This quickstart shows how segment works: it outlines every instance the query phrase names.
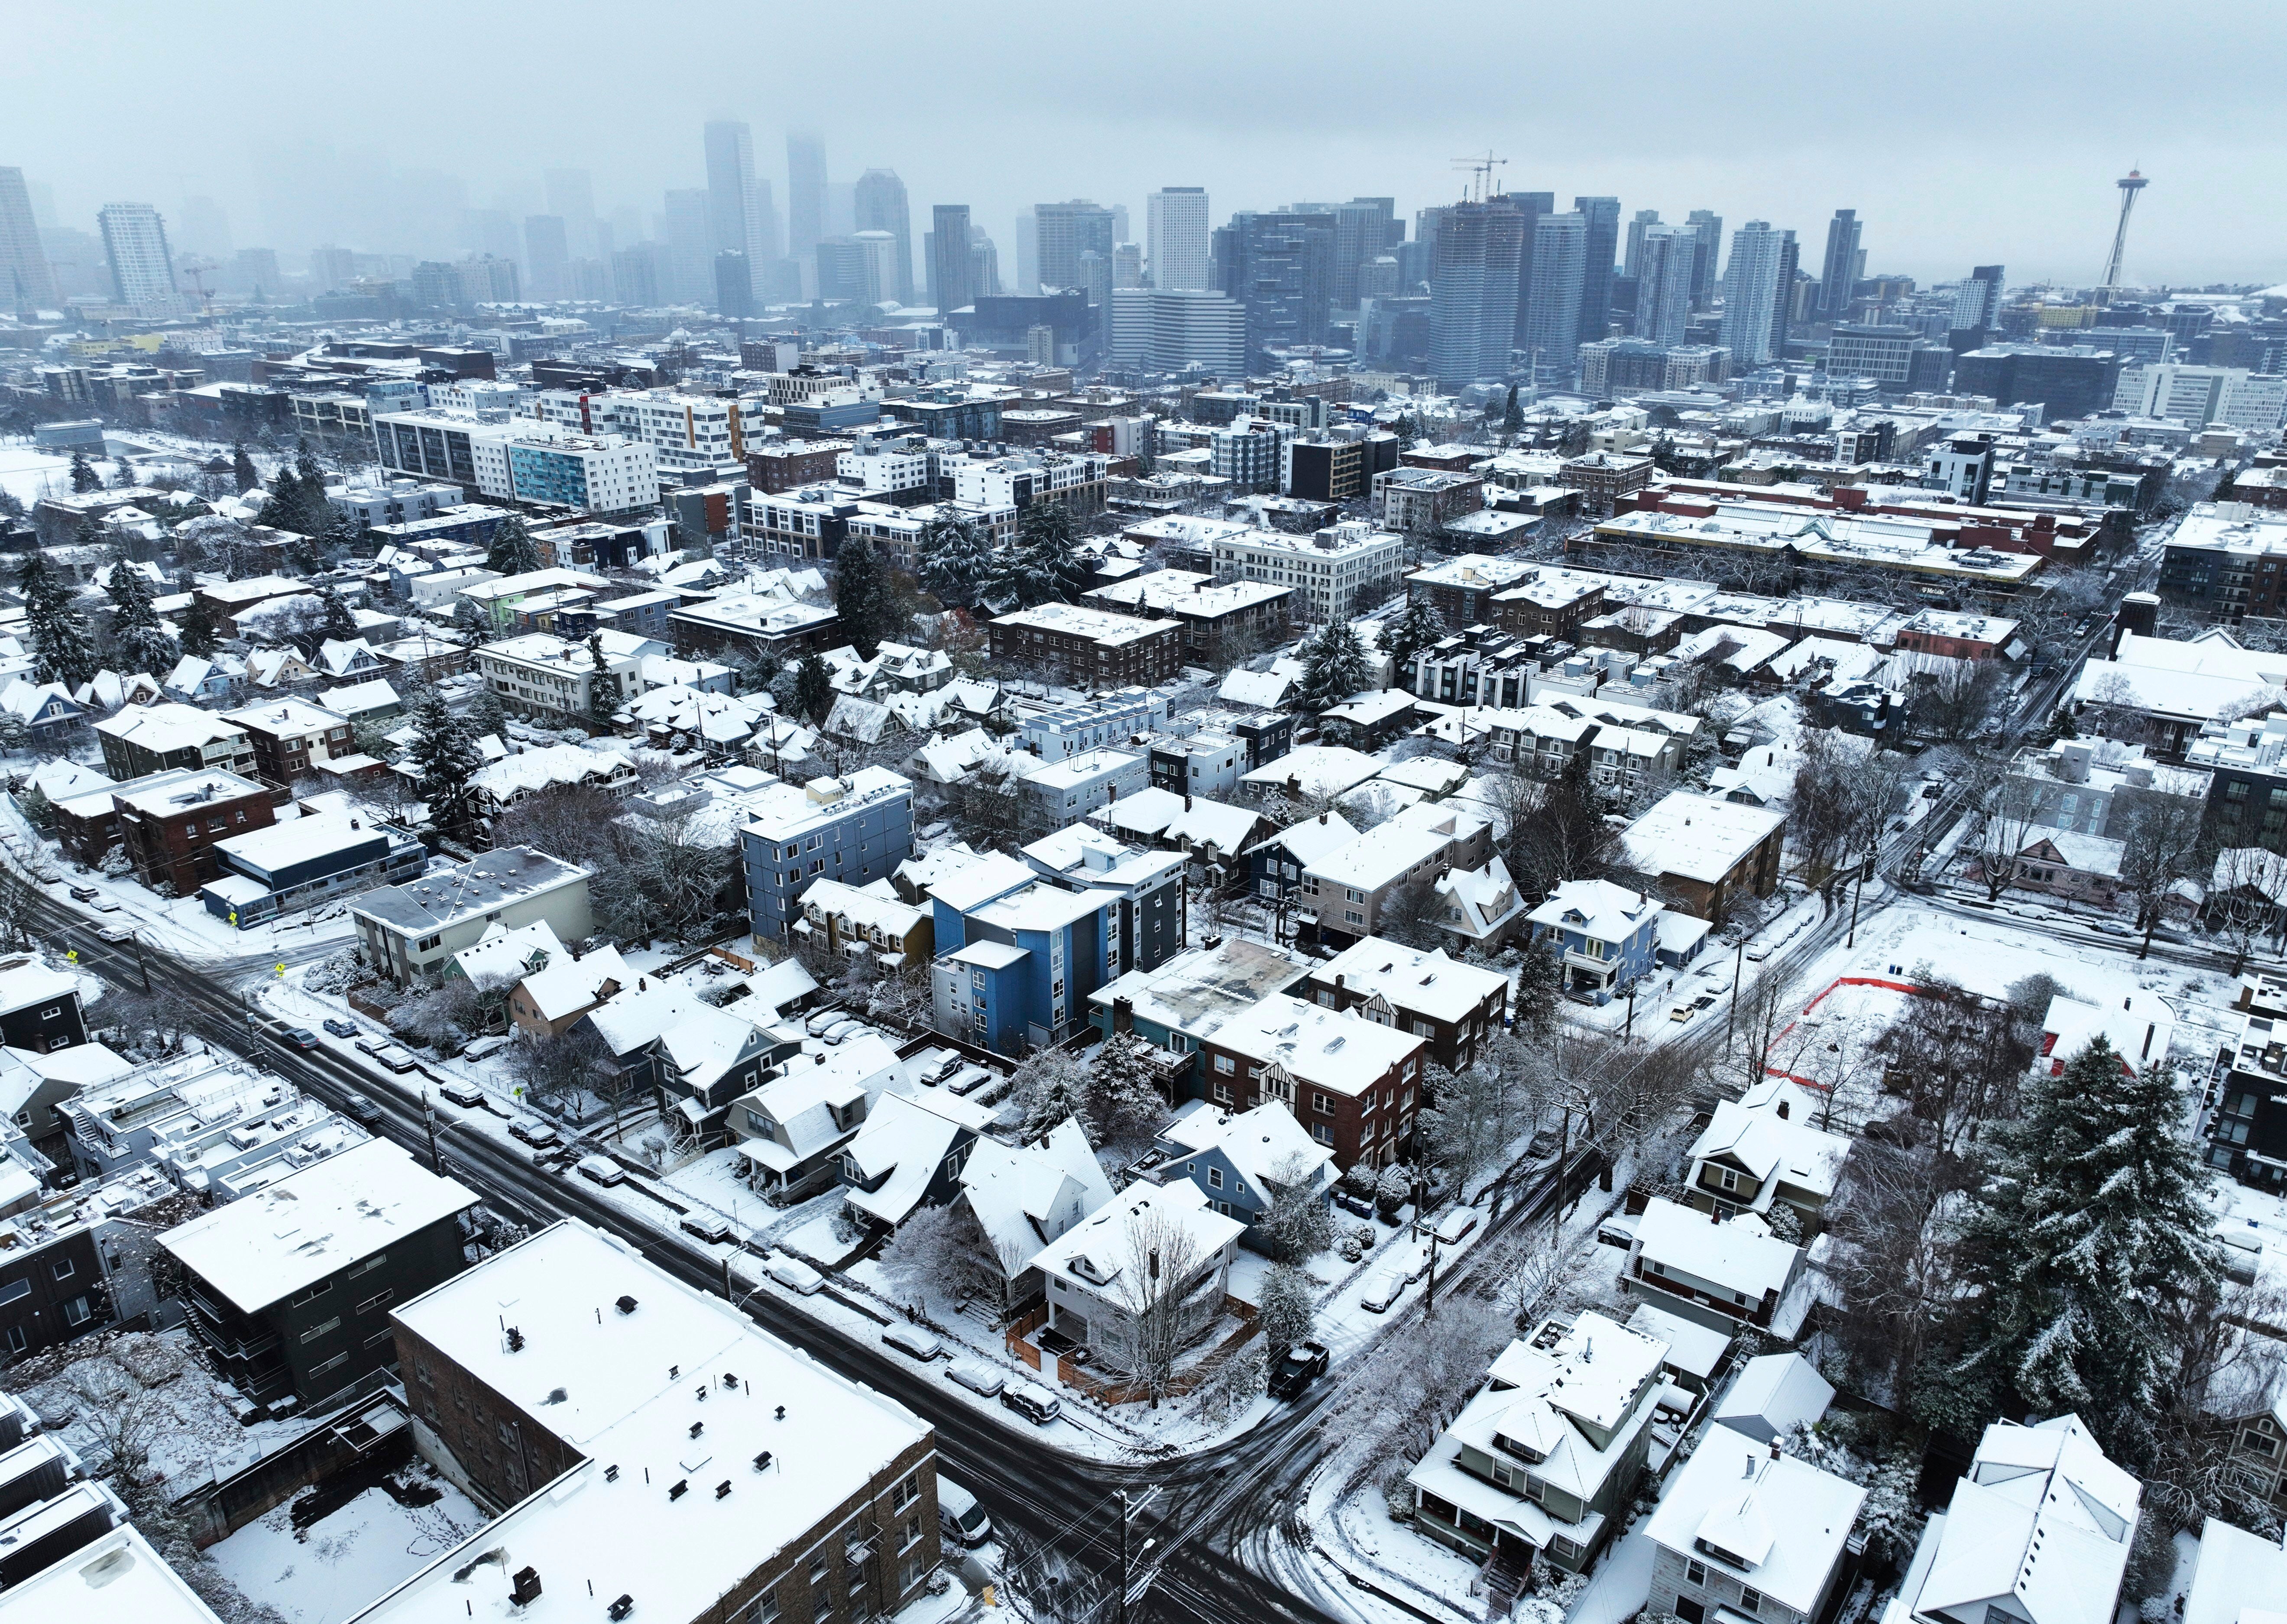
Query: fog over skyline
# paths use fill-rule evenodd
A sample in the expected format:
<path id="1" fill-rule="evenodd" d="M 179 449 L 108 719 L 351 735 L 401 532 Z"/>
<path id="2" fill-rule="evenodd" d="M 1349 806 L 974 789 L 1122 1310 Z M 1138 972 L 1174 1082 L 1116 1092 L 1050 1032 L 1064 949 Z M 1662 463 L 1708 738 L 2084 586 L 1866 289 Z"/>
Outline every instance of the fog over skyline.
<path id="1" fill-rule="evenodd" d="M 232 242 L 298 256 L 322 242 L 376 252 L 439 252 L 457 241 L 456 207 L 542 212 L 543 170 L 590 170 L 599 214 L 632 206 L 649 232 L 666 189 L 704 186 L 700 124 L 727 115 L 753 124 L 757 166 L 786 209 L 785 130 L 817 129 L 835 183 L 884 166 L 904 179 L 920 236 L 933 202 L 965 202 L 1009 257 L 1011 217 L 1025 205 L 1079 196 L 1125 206 L 1140 241 L 1145 193 L 1165 185 L 1206 186 L 1218 225 L 1237 210 L 1392 194 L 1403 218 L 1460 194 L 1460 155 L 1492 150 L 1503 187 L 1611 196 L 1678 221 L 1695 207 L 1792 229 L 1815 250 L 1835 208 L 1859 211 L 1870 273 L 1952 281 L 1978 263 L 2004 263 L 2011 283 L 2098 279 L 2117 206 L 2113 180 L 2136 164 L 2152 181 L 2139 204 L 2123 280 L 2135 282 L 2287 281 L 2287 129 L 2275 92 L 2287 16 L 2277 4 L 2212 4 L 2192 27 L 2164 7 L 1935 4 L 1877 16 L 1789 4 L 1594 9 L 1452 4 L 1429 10 L 1345 4 L 1247 13 L 1230 6 L 803 9 L 695 3 L 650 13 L 577 1 L 540 8 L 406 4 L 376 13 L 256 0 L 221 13 L 110 4 L 23 9 L 0 72 L 8 113 L 0 157 L 52 194 L 58 224 L 90 231 L 104 202 L 152 202 L 174 223 L 186 197 L 213 197 L 227 212 Z M 409 211 L 437 240 L 402 242 Z"/>

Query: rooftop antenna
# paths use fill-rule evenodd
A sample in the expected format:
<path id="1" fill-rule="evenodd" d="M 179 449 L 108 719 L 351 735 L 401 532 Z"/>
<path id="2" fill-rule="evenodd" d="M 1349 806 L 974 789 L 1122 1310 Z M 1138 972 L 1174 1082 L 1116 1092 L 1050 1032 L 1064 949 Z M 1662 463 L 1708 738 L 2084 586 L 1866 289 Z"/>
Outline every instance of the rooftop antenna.
<path id="1" fill-rule="evenodd" d="M 1508 161 L 1497 158 L 1490 149 L 1482 158 L 1471 156 L 1452 160 L 1452 167 L 1469 172 L 1473 178 L 1464 185 L 1464 202 L 1484 202 L 1492 195 L 1492 179 L 1495 171 Z"/>
<path id="2" fill-rule="evenodd" d="M 2130 173 L 2116 182 L 2120 196 L 2120 209 L 2102 289 L 2108 296 L 2117 288 L 2130 219 L 2137 196 L 2149 182 L 2133 166 Z"/>

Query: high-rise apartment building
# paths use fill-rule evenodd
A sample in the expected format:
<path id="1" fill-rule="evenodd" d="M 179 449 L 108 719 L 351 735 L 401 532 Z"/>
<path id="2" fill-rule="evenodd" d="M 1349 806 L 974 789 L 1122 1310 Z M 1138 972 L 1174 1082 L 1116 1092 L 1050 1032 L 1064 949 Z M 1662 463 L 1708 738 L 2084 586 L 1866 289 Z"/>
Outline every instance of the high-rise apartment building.
<path id="1" fill-rule="evenodd" d="M 1536 382 L 1569 377 L 1574 370 L 1580 334 L 1585 327 L 1581 313 L 1586 289 L 1590 235 L 1588 221 L 1580 211 L 1547 215 L 1534 220 L 1531 270 L 1526 297 L 1525 330 L 1521 346 L 1531 353 Z"/>
<path id="2" fill-rule="evenodd" d="M 1530 349 L 1527 339 L 1538 220 L 1555 213 L 1555 193 L 1511 191 L 1500 194 L 1497 200 L 1522 212 L 1523 216 L 1523 248 L 1520 270 L 1512 348 Z"/>
<path id="3" fill-rule="evenodd" d="M 1077 270 L 1077 284 L 1082 290 L 1089 305 L 1101 309 L 1108 305 L 1110 293 L 1113 285 L 1112 257 L 1089 248 L 1080 254 Z"/>
<path id="4" fill-rule="evenodd" d="M 59 304 L 53 276 L 41 242 L 37 221 L 21 168 L 0 167 L 0 277 L 6 280 L 0 290 L 10 310 L 21 313 Z"/>
<path id="5" fill-rule="evenodd" d="M 1250 358 L 1272 346 L 1324 344 L 1327 336 L 1333 265 L 1333 216 L 1326 213 L 1242 212 L 1234 215 L 1229 226 L 1215 234 L 1217 258 L 1213 273 L 1217 288 L 1246 307 Z"/>
<path id="6" fill-rule="evenodd" d="M 590 172 L 581 169 L 550 169 L 543 173 L 547 212 L 565 220 L 567 246 L 572 258 L 595 257 L 598 251 Z"/>
<path id="7" fill-rule="evenodd" d="M 1688 215 L 1686 225 L 1699 235 L 1695 259 L 1692 300 L 1695 310 L 1705 310 L 1710 306 L 1718 278 L 1723 221 L 1721 216 L 1705 210 L 1694 210 Z"/>
<path id="8" fill-rule="evenodd" d="M 1108 262 L 1115 245 L 1113 211 L 1087 200 L 1072 200 L 1065 202 L 1037 204 L 1032 211 L 1036 228 L 1039 277 L 1041 284 L 1058 289 L 1083 287 L 1080 256 L 1093 250 Z"/>
<path id="9" fill-rule="evenodd" d="M 724 250 L 714 255 L 715 306 L 724 318 L 736 320 L 752 316 L 755 312 L 752 280 L 746 255 L 739 250 Z"/>
<path id="10" fill-rule="evenodd" d="M 567 223 L 562 215 L 528 215 L 524 223 L 525 258 L 532 296 L 545 299 L 559 299 L 570 297 L 568 269 L 570 259 Z"/>
<path id="11" fill-rule="evenodd" d="M 827 232 L 827 166 L 822 137 L 811 131 L 789 131 L 787 138 L 788 176 L 788 253 L 799 261 L 811 257 Z"/>
<path id="12" fill-rule="evenodd" d="M 146 311 L 164 311 L 172 308 L 178 294 L 164 224 L 155 207 L 143 203 L 109 203 L 99 210 L 99 222 L 111 270 L 115 296 L 119 303 Z"/>
<path id="13" fill-rule="evenodd" d="M 750 127 L 744 121 L 709 121 L 704 130 L 709 217 L 709 245 L 715 252 L 735 250 L 744 254 L 756 299 L 762 298 L 770 269 L 781 258 L 779 224 L 770 185 L 756 170 Z"/>
<path id="14" fill-rule="evenodd" d="M 893 170 L 868 169 L 854 185 L 853 210 L 857 232 L 884 231 L 895 239 L 897 263 L 891 294 L 900 304 L 913 304 L 914 297 L 912 267 L 911 215 L 906 186 Z"/>
<path id="15" fill-rule="evenodd" d="M 1449 209 L 1439 226 L 1431 275 L 1430 368 L 1442 385 L 1453 389 L 1508 376 L 1515 332 L 1516 293 L 1523 273 L 1528 216 L 1503 200 L 1462 202 Z"/>
<path id="16" fill-rule="evenodd" d="M 1857 269 L 1861 262 L 1860 238 L 1862 224 L 1852 209 L 1837 210 L 1828 227 L 1819 293 L 1818 314 L 1827 321 L 1839 321 L 1848 317 L 1855 293 Z"/>
<path id="17" fill-rule="evenodd" d="M 1699 242 L 1699 232 L 1688 226 L 1649 225 L 1635 242 L 1638 266 L 1636 304 L 1632 332 L 1663 346 L 1682 344 L 1691 309 L 1691 289 Z"/>
<path id="18" fill-rule="evenodd" d="M 2287 378 L 2251 372 L 2244 368 L 2167 363 L 2127 366 L 2120 371 L 2110 406 L 2133 416 L 2172 419 L 2196 431 L 2216 422 L 2250 432 L 2277 433 L 2287 413 Z"/>
<path id="19" fill-rule="evenodd" d="M 1627 226 L 1622 273 L 1630 281 L 1640 281 L 1643 235 L 1648 228 L 1660 224 L 1658 212 L 1654 209 L 1636 211 Z"/>
<path id="20" fill-rule="evenodd" d="M 941 317 L 973 305 L 979 292 L 972 275 L 973 258 L 970 248 L 970 216 L 968 205 L 940 204 L 933 206 L 930 242 L 932 300 Z"/>
<path id="21" fill-rule="evenodd" d="M 1190 366 L 1201 367 L 1225 377 L 1244 376 L 1248 357 L 1246 311 L 1238 300 L 1207 289 L 1114 289 L 1109 305 L 1109 358 L 1114 365 L 1156 372 L 1175 373 Z"/>
<path id="22" fill-rule="evenodd" d="M 1041 287 L 1038 222 L 1034 210 L 1025 209 L 1015 216 L 1014 238 L 1017 285 L 1014 291 L 1017 297 L 1037 297 Z"/>
<path id="23" fill-rule="evenodd" d="M 1575 196 L 1574 209 L 1583 218 L 1586 234 L 1579 317 L 1579 342 L 1597 342 L 1610 335 L 1612 283 L 1619 245 L 1620 227 L 1620 201 L 1615 196 Z"/>
<path id="24" fill-rule="evenodd" d="M 1957 330 L 1982 329 L 1990 332 L 1998 329 L 2003 288 L 2005 266 L 1997 265 L 1974 267 L 1970 277 L 1959 287 L 1950 327 Z"/>
<path id="25" fill-rule="evenodd" d="M 1164 289 L 1204 289 L 1209 286 L 1209 202 L 1206 189 L 1199 186 L 1167 186 L 1147 194 L 1147 246 L 1152 286 Z"/>
<path id="26" fill-rule="evenodd" d="M 1112 288 L 1116 289 L 1136 289 L 1145 285 L 1142 245 L 1130 242 L 1121 242 L 1116 245 L 1112 260 Z"/>
<path id="27" fill-rule="evenodd" d="M 1768 222 L 1753 219 L 1735 232 L 1723 279 L 1724 307 L 1721 335 L 1722 346 L 1730 352 L 1734 367 L 1741 369 L 1761 365 L 1783 353 L 1786 315 L 1786 300 L 1792 292 L 1795 266 L 1794 233 L 1774 230 Z"/>
<path id="28" fill-rule="evenodd" d="M 1359 197 L 1334 208 L 1333 273 L 1330 297 L 1334 310 L 1355 311 L 1360 297 L 1359 281 L 1362 266 L 1381 252 L 1389 239 L 1394 220 L 1394 199 Z"/>

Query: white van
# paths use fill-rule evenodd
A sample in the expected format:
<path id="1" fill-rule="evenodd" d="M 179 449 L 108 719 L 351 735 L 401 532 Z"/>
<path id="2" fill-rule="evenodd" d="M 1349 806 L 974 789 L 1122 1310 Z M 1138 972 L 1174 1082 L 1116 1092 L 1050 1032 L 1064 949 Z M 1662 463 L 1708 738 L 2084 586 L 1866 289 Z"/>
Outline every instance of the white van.
<path id="1" fill-rule="evenodd" d="M 993 1523 L 972 1493 L 951 1478 L 939 1472 L 937 1481 L 940 1523 L 943 1538 L 971 1549 L 984 1545 L 993 1536 Z"/>

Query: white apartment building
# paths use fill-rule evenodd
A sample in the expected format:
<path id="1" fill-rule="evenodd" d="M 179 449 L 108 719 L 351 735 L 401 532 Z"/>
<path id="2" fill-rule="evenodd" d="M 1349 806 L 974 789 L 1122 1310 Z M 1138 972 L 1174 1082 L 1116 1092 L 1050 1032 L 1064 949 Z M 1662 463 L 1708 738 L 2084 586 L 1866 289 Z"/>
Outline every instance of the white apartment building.
<path id="1" fill-rule="evenodd" d="M 511 710 L 553 723 L 590 720 L 595 716 L 592 685 L 598 675 L 592 653 L 584 643 L 570 642 L 545 633 L 533 633 L 487 644 L 477 651 L 477 668 L 484 682 Z M 661 646 L 626 633 L 598 632 L 609 673 L 620 680 L 619 697 L 623 702 L 637 693 L 643 651 Z"/>
<path id="2" fill-rule="evenodd" d="M 740 401 L 731 398 L 690 394 L 673 390 L 585 392 L 551 389 L 531 397 L 529 415 L 542 422 L 581 434 L 614 433 L 653 447 L 659 466 L 712 468 L 743 463 L 746 443 Z"/>
<path id="3" fill-rule="evenodd" d="M 1238 301 L 1202 288 L 1114 289 L 1111 296 L 1108 315 L 1108 356 L 1115 365 L 1171 374 L 1193 364 L 1223 375 L 1244 375 L 1247 355 L 1246 307 Z"/>
<path id="4" fill-rule="evenodd" d="M 925 450 L 888 447 L 876 444 L 841 453 L 836 459 L 836 475 L 841 485 L 868 495 L 922 488 L 930 484 L 930 458 Z"/>
<path id="5" fill-rule="evenodd" d="M 2123 368 L 2116 388 L 2113 408 L 2134 416 L 2171 419 L 2197 430 L 2215 422 L 2256 432 L 2276 432 L 2287 419 L 2287 376 L 2254 373 L 2243 368 L 2170 363 L 2146 363 Z"/>
<path id="6" fill-rule="evenodd" d="M 1362 596 L 1370 605 L 1403 588 L 1405 538 L 1358 520 L 1346 520 L 1307 536 L 1270 530 L 1250 530 L 1218 538 L 1214 544 L 1216 581 L 1264 581 L 1295 589 L 1299 618 L 1318 626 L 1354 614 Z"/>
<path id="7" fill-rule="evenodd" d="M 429 404 L 438 409 L 468 412 L 490 420 L 520 414 L 530 391 L 516 383 L 480 378 L 463 378 L 446 383 L 437 383 L 427 385 Z"/>
<path id="8" fill-rule="evenodd" d="M 952 464 L 955 501 L 990 509 L 1023 508 L 1037 498 L 1050 497 L 1062 501 L 1078 515 L 1101 509 L 1111 458 L 1091 453 L 1049 453 L 1019 456 L 957 461 Z"/>

